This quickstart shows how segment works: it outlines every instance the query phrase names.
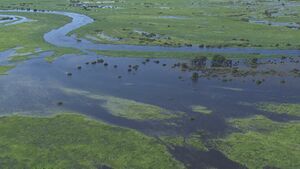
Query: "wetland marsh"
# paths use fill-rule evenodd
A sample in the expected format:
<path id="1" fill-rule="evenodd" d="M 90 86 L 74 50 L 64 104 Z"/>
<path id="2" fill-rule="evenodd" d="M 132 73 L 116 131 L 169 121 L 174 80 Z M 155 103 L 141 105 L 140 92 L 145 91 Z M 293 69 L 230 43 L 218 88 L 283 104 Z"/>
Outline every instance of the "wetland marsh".
<path id="1" fill-rule="evenodd" d="M 98 169 L 147 168 L 176 168 L 205 169 L 211 168 L 230 169 L 246 168 L 253 169 L 296 169 L 300 167 L 300 122 L 300 66 L 299 19 L 300 6 L 298 1 L 225 1 L 221 0 L 201 1 L 164 0 L 160 1 L 95 1 L 43 0 L 37 1 L 1 0 L 0 5 L 0 149 L 0 168 L 93 168 Z"/>

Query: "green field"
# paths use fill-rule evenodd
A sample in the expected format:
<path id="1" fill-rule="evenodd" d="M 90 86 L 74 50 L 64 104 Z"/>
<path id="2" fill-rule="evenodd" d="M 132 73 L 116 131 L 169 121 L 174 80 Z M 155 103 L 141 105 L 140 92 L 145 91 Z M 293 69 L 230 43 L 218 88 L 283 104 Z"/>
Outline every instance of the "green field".
<path id="1" fill-rule="evenodd" d="M 236 128 L 242 132 L 237 133 L 233 133 L 228 136 L 224 139 L 218 140 L 218 148 L 231 159 L 245 165 L 250 169 L 255 169 L 259 168 L 270 167 L 290 169 L 294 169 L 299 168 L 300 165 L 299 160 L 300 154 L 299 145 L 300 139 L 299 134 L 300 128 L 299 121 L 292 122 L 288 123 L 283 123 L 275 122 L 263 116 L 256 116 L 251 118 L 241 119 L 234 119 L 230 121 L 231 125 Z"/>
<path id="2" fill-rule="evenodd" d="M 134 168 L 138 169 L 147 168 L 162 168 L 166 169 L 183 168 L 182 164 L 174 160 L 165 147 L 157 141 L 138 132 L 128 129 L 114 126 L 98 121 L 92 120 L 80 115 L 72 114 L 61 114 L 53 117 L 44 118 L 40 117 L 25 117 L 19 116 L 1 117 L 0 122 L 0 145 L 1 149 L 0 162 L 1 168 L 42 168 L 46 169 L 55 168 L 61 168 L 96 169 L 104 167 L 117 168 Z"/>
<path id="3" fill-rule="evenodd" d="M 111 1 L 111 3 L 106 3 L 101 5 L 112 7 L 112 9 L 92 8 L 75 7 L 76 3 L 72 3 L 68 0 L 64 0 L 60 1 L 56 0 L 49 1 L 45 0 L 29 0 L 25 2 L 3 0 L 0 5 L 0 8 L 7 9 L 25 8 L 73 11 L 85 14 L 95 19 L 95 22 L 74 32 L 80 37 L 86 38 L 98 43 L 160 45 L 175 46 L 188 44 L 201 45 L 220 47 L 226 47 L 230 46 L 241 47 L 288 48 L 299 49 L 300 45 L 298 38 L 300 34 L 298 30 L 282 26 L 275 26 L 255 24 L 246 21 L 250 18 L 257 18 L 257 20 L 266 20 L 276 22 L 285 22 L 298 23 L 299 9 L 297 6 L 286 6 L 283 12 L 277 8 L 282 2 L 272 1 L 259 1 L 254 4 L 246 5 L 246 1 L 224 1 L 220 0 L 212 1 L 197 1 L 169 0 L 145 2 L 136 0 L 122 1 Z M 47 16 L 51 20 L 46 23 L 51 23 L 52 27 L 64 21 L 60 19 L 52 21 L 51 16 Z M 89 5 L 96 4 L 96 1 L 90 1 Z M 272 12 L 278 14 L 270 16 Z M 43 31 L 37 31 L 39 35 Z"/>

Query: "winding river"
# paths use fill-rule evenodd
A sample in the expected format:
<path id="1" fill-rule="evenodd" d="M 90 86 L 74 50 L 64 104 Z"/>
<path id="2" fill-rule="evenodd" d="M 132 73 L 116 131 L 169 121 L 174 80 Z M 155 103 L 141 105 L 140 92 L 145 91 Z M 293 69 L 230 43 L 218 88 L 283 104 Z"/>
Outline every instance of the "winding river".
<path id="1" fill-rule="evenodd" d="M 0 20 L 0 24 L 3 24 L 5 26 L 14 25 L 23 23 L 32 21 L 34 21 L 22 16 L 6 15 L 0 14 L 0 18 L 8 18 L 10 19 Z"/>
<path id="2" fill-rule="evenodd" d="M 59 47 L 65 47 L 76 48 L 84 51 L 89 50 L 100 50 L 135 51 L 165 52 L 199 52 L 222 53 L 245 54 L 250 54 L 275 55 L 281 55 L 300 56 L 300 50 L 289 50 L 273 49 L 251 48 L 225 47 L 227 48 L 202 48 L 197 46 L 187 47 L 176 47 L 154 46 L 132 45 L 100 44 L 96 44 L 92 42 L 85 39 L 78 40 L 77 38 L 72 36 L 68 36 L 71 32 L 77 29 L 92 23 L 95 21 L 93 19 L 85 15 L 71 12 L 55 11 L 36 11 L 36 13 L 41 13 L 54 14 L 66 16 L 72 18 L 72 22 L 69 23 L 57 29 L 52 30 L 44 35 L 44 39 L 49 43 Z M 35 11 L 15 10 L 0 10 L 0 12 L 4 13 L 19 12 L 33 12 Z M 15 18 L 20 16 L 8 15 Z"/>

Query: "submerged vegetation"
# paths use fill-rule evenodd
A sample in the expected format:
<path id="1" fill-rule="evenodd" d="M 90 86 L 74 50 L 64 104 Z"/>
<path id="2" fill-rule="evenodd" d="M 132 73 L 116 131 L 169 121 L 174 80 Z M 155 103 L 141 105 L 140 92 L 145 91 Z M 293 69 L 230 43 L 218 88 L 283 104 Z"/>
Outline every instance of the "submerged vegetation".
<path id="1" fill-rule="evenodd" d="M 192 110 L 195 112 L 201 113 L 202 114 L 206 114 L 207 115 L 212 113 L 213 112 L 206 107 L 199 105 L 193 105 L 195 106 L 191 106 Z"/>
<path id="2" fill-rule="evenodd" d="M 121 117 L 134 120 L 162 120 L 167 119 L 176 118 L 184 114 L 183 112 L 172 111 L 164 109 L 160 107 L 144 103 L 138 102 L 131 100 L 115 97 L 111 96 L 96 94 L 91 93 L 91 92 L 80 90 L 70 89 L 64 88 L 63 91 L 67 93 L 72 95 L 84 97 L 98 101 L 99 101 L 99 106 L 106 109 L 110 113 L 115 116 Z"/>
<path id="3" fill-rule="evenodd" d="M 72 114 L 61 114 L 53 117 L 26 117 L 20 116 L 2 117 L 0 120 L 0 134 L 1 132 L 0 143 L 1 150 L 0 159 L 0 166 L 7 168 L 81 168 L 93 169 L 106 168 L 135 168 L 140 169 L 145 168 L 162 168 L 166 169 L 183 168 L 181 164 L 173 159 L 165 147 L 152 138 L 146 136 L 138 132 L 129 129 L 113 126 L 100 121 L 92 120 L 80 115 Z"/>

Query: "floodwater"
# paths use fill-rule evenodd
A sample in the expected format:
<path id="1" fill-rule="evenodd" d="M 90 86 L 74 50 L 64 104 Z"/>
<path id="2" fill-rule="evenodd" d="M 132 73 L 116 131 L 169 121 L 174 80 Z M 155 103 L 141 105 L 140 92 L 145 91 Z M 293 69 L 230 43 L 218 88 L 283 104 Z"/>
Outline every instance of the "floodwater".
<path id="1" fill-rule="evenodd" d="M 224 135 L 231 128 L 226 123 L 226 119 L 231 118 L 262 114 L 276 121 L 287 121 L 298 118 L 292 116 L 272 114 L 260 111 L 244 103 L 271 102 L 279 102 L 300 103 L 300 77 L 291 71 L 299 68 L 299 57 L 268 60 L 263 59 L 254 67 L 247 64 L 246 60 L 235 61 L 233 65 L 241 70 L 250 70 L 257 73 L 249 73 L 242 76 L 236 76 L 227 71 L 223 72 L 218 77 L 214 74 L 204 74 L 213 67 L 209 64 L 196 70 L 183 70 L 182 67 L 173 66 L 179 62 L 192 65 L 191 60 L 164 59 L 151 59 L 147 61 L 142 58 L 113 58 L 97 55 L 87 49 L 101 48 L 104 46 L 86 41 L 80 42 L 75 41 L 72 37 L 66 36 L 72 29 L 86 24 L 85 18 L 76 13 L 77 19 L 83 17 L 76 23 L 72 22 L 64 27 L 51 31 L 45 35 L 45 39 L 50 43 L 63 46 L 72 46 L 83 50 L 88 53 L 81 55 L 64 55 L 51 64 L 44 61 L 43 55 L 47 57 L 47 53 L 41 53 L 36 57 L 19 65 L 6 76 L 0 76 L 0 111 L 3 115 L 17 113 L 41 115 L 46 115 L 59 111 L 79 112 L 110 123 L 135 129 L 153 136 L 163 134 L 187 136 L 193 132 L 201 131 L 205 133 L 205 137 L 210 138 Z M 100 106 L 99 101 L 77 95 L 73 95 L 63 92 L 63 88 L 88 91 L 94 94 L 113 96 L 133 100 L 158 106 L 171 110 L 185 112 L 186 116 L 175 119 L 160 121 L 136 121 L 114 116 Z M 176 158 L 191 168 L 244 168 L 228 159 L 218 151 L 201 152 L 185 147 L 177 147 L 169 150 Z M 172 48 L 141 46 L 106 45 L 107 48 L 119 50 L 125 48 L 129 50 L 144 49 L 151 49 L 159 51 L 163 49 L 172 50 L 192 50 L 197 48 Z M 243 51 L 256 51 L 271 53 L 281 52 L 285 54 L 299 54 L 299 50 L 273 50 L 233 48 L 236 50 L 224 49 L 212 49 L 210 50 Z M 214 112 L 209 116 L 194 112 L 189 107 L 193 105 L 203 105 Z M 99 64 L 85 64 L 101 58 L 109 65 Z M 0 59 L 12 54 L 13 49 L 0 53 Z M 128 71 L 129 65 L 140 65 L 137 70 Z M 199 73 L 200 78 L 192 80 L 192 75 L 195 71 Z M 73 76 L 67 76 L 65 72 L 71 72 Z M 264 82 L 260 84 L 256 84 L 257 79 Z M 275 70 L 275 73 L 266 73 L 266 71 Z M 74 17 L 73 13 L 68 13 L 69 17 Z M 82 66 L 81 70 L 76 69 L 78 65 Z M 57 102 L 63 102 L 63 105 L 58 105 Z M 173 122 L 177 125 L 167 125 Z M 282 79 L 286 83 L 281 83 Z"/>
<path id="2" fill-rule="evenodd" d="M 251 115 L 262 114 L 276 121 L 286 121 L 298 118 L 282 115 L 276 115 L 262 112 L 241 103 L 274 102 L 287 102 L 296 103 L 300 101 L 299 77 L 288 75 L 284 77 L 273 75 L 251 75 L 244 77 L 232 77 L 232 81 L 226 82 L 218 78 L 200 78 L 196 81 L 191 80 L 191 72 L 171 67 L 178 62 L 188 62 L 188 60 L 177 60 L 161 59 L 159 64 L 153 62 L 157 59 L 152 59 L 144 65 L 145 59 L 109 58 L 89 54 L 84 56 L 67 55 L 50 64 L 45 62 L 42 57 L 28 61 L 20 65 L 6 76 L 0 76 L 0 111 L 7 114 L 16 113 L 47 115 L 59 111 L 79 112 L 110 123 L 135 129 L 153 136 L 164 134 L 187 136 L 192 133 L 199 131 L 204 131 L 208 138 L 222 135 L 231 128 L 226 124 L 226 119 L 236 117 L 245 117 Z M 72 95 L 63 92 L 61 88 L 67 88 L 88 91 L 94 94 L 103 94 L 128 99 L 159 106 L 171 110 L 184 112 L 188 115 L 175 120 L 159 121 L 149 121 L 145 122 L 130 120 L 114 116 L 101 107 L 99 101 L 91 99 L 78 95 Z M 233 166 L 237 165 L 219 153 L 215 152 L 216 156 L 212 155 L 211 152 L 204 153 L 182 147 L 179 147 L 172 151 L 175 157 L 187 164 L 199 167 L 206 164 L 210 166 L 214 163 L 210 161 L 217 158 L 222 161 L 222 166 Z M 284 72 L 296 68 L 297 63 L 289 63 L 274 65 L 259 65 L 257 70 L 277 67 Z M 194 112 L 189 108 L 193 105 L 204 105 L 214 112 L 209 116 Z M 108 63 L 107 67 L 102 64 L 84 64 L 101 57 Z M 128 72 L 128 65 L 140 65 L 137 71 Z M 265 78 L 265 82 L 258 86 L 252 79 L 261 79 Z M 72 76 L 68 77 L 65 72 L 73 72 Z M 82 70 L 77 70 L 77 65 L 82 65 Z M 196 162 L 201 158 L 206 159 L 201 163 Z M 279 83 L 283 78 L 287 82 L 284 84 Z M 63 102 L 63 106 L 58 106 L 57 102 Z M 169 122 L 176 123 L 176 126 L 167 124 Z M 115 69 L 114 65 L 119 65 Z M 121 80 L 117 76 L 122 76 Z M 195 120 L 191 121 L 192 116 Z"/>

